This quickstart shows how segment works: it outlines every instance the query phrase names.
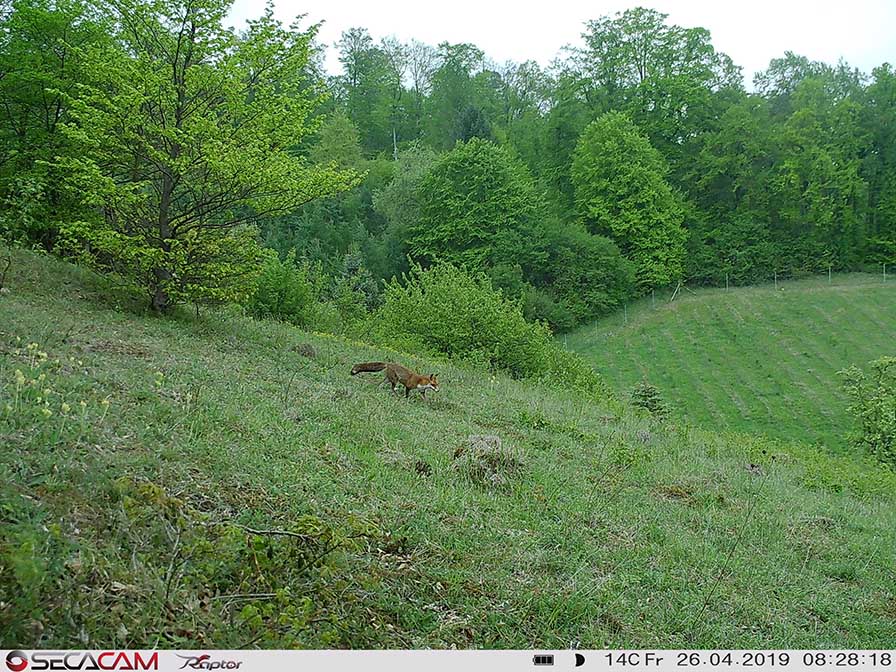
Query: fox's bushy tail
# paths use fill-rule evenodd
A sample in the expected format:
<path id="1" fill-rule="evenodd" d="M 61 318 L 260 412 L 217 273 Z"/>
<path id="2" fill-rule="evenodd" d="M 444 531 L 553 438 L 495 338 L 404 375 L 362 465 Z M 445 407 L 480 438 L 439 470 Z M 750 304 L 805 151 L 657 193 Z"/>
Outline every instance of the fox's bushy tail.
<path id="1" fill-rule="evenodd" d="M 351 375 L 355 375 L 362 372 L 375 372 L 384 370 L 387 365 L 385 362 L 368 362 L 364 363 L 354 364 L 351 370 Z"/>

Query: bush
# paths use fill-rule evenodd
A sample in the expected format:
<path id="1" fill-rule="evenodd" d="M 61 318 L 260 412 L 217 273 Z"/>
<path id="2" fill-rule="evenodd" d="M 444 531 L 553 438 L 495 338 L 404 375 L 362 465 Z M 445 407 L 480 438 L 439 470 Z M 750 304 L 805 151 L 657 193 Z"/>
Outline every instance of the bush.
<path id="1" fill-rule="evenodd" d="M 568 310 L 577 325 L 616 311 L 634 291 L 634 265 L 624 258 L 616 244 L 606 237 L 590 234 L 582 226 L 558 226 L 548 228 L 547 242 L 548 262 L 546 266 L 547 271 L 538 280 L 537 284 L 550 287 L 552 295 Z M 558 329 L 563 331 L 575 325 Z"/>
<path id="2" fill-rule="evenodd" d="M 715 225 L 697 224 L 691 234 L 687 247 L 686 272 L 689 279 L 704 284 L 725 284 L 726 276 L 731 285 L 746 285 L 767 281 L 776 269 L 780 271 L 776 247 L 772 241 L 766 224 L 745 218 L 722 222 Z"/>
<path id="3" fill-rule="evenodd" d="M 631 402 L 634 406 L 647 412 L 651 415 L 658 418 L 666 418 L 669 414 L 669 408 L 656 387 L 648 382 L 644 381 L 634 387 L 631 393 Z"/>
<path id="4" fill-rule="evenodd" d="M 564 385 L 591 392 L 605 392 L 599 376 L 580 358 L 559 348 L 545 324 L 526 322 L 519 305 L 506 299 L 483 274 L 470 275 L 447 262 L 425 270 L 416 265 L 404 279 L 404 285 L 394 280 L 386 287 L 384 304 L 373 317 L 368 332 L 377 340 L 401 348 L 421 349 L 444 354 L 458 360 L 472 361 L 508 371 L 512 376 L 543 379 L 563 379 Z"/>
<path id="5" fill-rule="evenodd" d="M 578 323 L 575 315 L 562 301 L 558 301 L 549 291 L 527 285 L 524 289 L 522 296 L 522 308 L 525 318 L 530 321 L 541 321 L 547 323 L 553 332 L 563 332 L 571 330 Z"/>
<path id="6" fill-rule="evenodd" d="M 296 265 L 295 250 L 291 250 L 283 261 L 274 253 L 270 253 L 264 263 L 256 285 L 256 289 L 249 301 L 248 308 L 254 316 L 264 318 L 272 317 L 286 321 L 299 326 L 306 327 L 314 325 L 319 312 L 318 301 L 322 283 L 322 276 L 319 270 L 306 262 Z"/>
<path id="7" fill-rule="evenodd" d="M 529 284 L 523 277 L 523 271 L 519 264 L 513 264 L 501 263 L 487 270 L 493 286 L 504 294 L 507 298 L 520 301 L 523 314 L 526 320 L 533 322 L 539 321 L 547 323 L 553 332 L 571 330 L 576 324 L 576 318 L 566 306 L 555 298 L 549 290 Z"/>
<path id="8" fill-rule="evenodd" d="M 852 402 L 849 409 L 857 421 L 858 430 L 852 438 L 855 445 L 865 448 L 878 459 L 896 468 L 896 357 L 884 357 L 870 362 L 873 372 L 870 376 L 855 366 L 839 373 L 844 379 L 844 387 Z"/>

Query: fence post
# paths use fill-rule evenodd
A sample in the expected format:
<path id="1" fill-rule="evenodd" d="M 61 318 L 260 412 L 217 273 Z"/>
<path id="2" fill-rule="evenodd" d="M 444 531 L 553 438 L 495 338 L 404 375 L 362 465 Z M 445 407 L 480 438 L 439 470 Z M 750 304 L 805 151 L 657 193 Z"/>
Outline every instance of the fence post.
<path id="1" fill-rule="evenodd" d="M 729 277 L 727 272 L 726 274 L 726 292 L 728 292 L 729 288 Z"/>
<path id="2" fill-rule="evenodd" d="M 774 274 L 774 282 L 775 290 L 779 289 L 778 288 L 777 281 L 777 273 L 775 269 Z"/>
<path id="3" fill-rule="evenodd" d="M 624 304 L 624 325 L 627 325 L 627 304 Z"/>
<path id="4" fill-rule="evenodd" d="M 883 263 L 883 281 L 886 282 L 887 275 L 886 274 L 886 263 Z"/>
<path id="5" fill-rule="evenodd" d="M 832 282 L 832 266 L 833 265 L 829 264 L 829 284 L 833 283 Z"/>
<path id="6" fill-rule="evenodd" d="M 652 298 L 652 302 L 651 304 L 653 309 L 655 306 L 655 289 L 652 289 L 652 294 L 651 292 Z"/>

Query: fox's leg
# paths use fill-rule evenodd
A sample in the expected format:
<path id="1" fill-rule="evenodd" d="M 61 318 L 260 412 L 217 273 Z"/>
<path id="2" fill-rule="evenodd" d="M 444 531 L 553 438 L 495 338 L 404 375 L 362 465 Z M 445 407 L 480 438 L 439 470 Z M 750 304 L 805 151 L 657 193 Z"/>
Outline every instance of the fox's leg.
<path id="1" fill-rule="evenodd" d="M 406 386 L 405 391 L 405 397 L 406 399 L 409 398 L 409 394 L 411 390 L 411 388 L 407 388 Z"/>

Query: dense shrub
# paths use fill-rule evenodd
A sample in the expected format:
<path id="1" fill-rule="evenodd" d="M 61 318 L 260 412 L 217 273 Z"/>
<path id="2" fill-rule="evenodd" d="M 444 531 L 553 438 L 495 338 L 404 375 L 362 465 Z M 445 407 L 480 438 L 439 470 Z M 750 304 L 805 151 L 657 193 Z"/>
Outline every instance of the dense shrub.
<path id="1" fill-rule="evenodd" d="M 527 320 L 545 322 L 554 333 L 569 331 L 578 324 L 576 316 L 564 302 L 559 300 L 548 290 L 527 285 L 523 289 L 521 297 L 523 314 Z"/>
<path id="2" fill-rule="evenodd" d="M 562 379 L 568 385 L 593 392 L 604 391 L 599 376 L 577 356 L 562 350 L 553 340 L 547 325 L 526 322 L 519 305 L 507 299 L 495 288 L 484 274 L 471 275 L 446 262 L 426 270 L 416 265 L 401 283 L 394 279 L 386 288 L 384 304 L 373 317 L 368 333 L 379 341 L 405 348 L 418 348 L 445 354 L 455 359 L 480 363 L 505 370 L 515 377 Z"/>
<path id="3" fill-rule="evenodd" d="M 743 219 L 735 221 L 719 223 L 713 226 L 699 225 L 692 231 L 687 247 L 689 252 L 686 261 L 686 274 L 689 279 L 704 284 L 724 285 L 726 278 L 731 285 L 746 285 L 767 281 L 776 270 L 783 271 L 778 265 L 779 254 L 770 237 L 767 225 L 763 222 Z"/>
<path id="4" fill-rule="evenodd" d="M 896 357 L 883 357 L 870 363 L 873 372 L 869 375 L 854 366 L 839 373 L 844 379 L 844 387 L 852 402 L 849 409 L 855 418 L 859 429 L 853 437 L 854 444 L 867 450 L 880 460 L 896 468 Z"/>
<path id="5" fill-rule="evenodd" d="M 274 253 L 269 254 L 262 267 L 255 291 L 248 303 L 249 311 L 257 317 L 272 317 L 286 321 L 299 326 L 312 326 L 318 315 L 318 299 L 320 295 L 323 279 L 317 268 L 307 263 L 297 264 L 295 258 L 295 250 L 291 250 L 283 261 Z"/>
<path id="6" fill-rule="evenodd" d="M 577 323 L 583 323 L 617 310 L 634 291 L 634 265 L 623 257 L 617 245 L 608 238 L 590 234 L 580 226 L 555 226 L 548 229 L 546 244 L 548 259 L 545 269 L 537 284 L 549 287 L 552 296 L 566 308 L 575 322 L 569 326 L 558 325 L 560 331 L 567 330 Z"/>
<path id="7" fill-rule="evenodd" d="M 436 159 L 418 185 L 419 217 L 407 224 L 407 246 L 416 259 L 430 261 L 438 260 L 480 268 L 511 261 L 521 264 L 525 270 L 544 261 L 539 246 L 541 228 L 538 215 L 539 201 L 534 182 L 524 165 L 505 148 L 479 138 L 474 138 L 465 143 L 459 141 L 454 149 Z"/>
<path id="8" fill-rule="evenodd" d="M 632 389 L 630 397 L 632 405 L 647 412 L 651 415 L 658 418 L 666 418 L 669 414 L 669 409 L 668 405 L 662 397 L 658 388 L 646 381 L 637 385 Z"/>
<path id="9" fill-rule="evenodd" d="M 568 331 L 578 324 L 576 318 L 566 305 L 556 299 L 549 289 L 534 286 L 525 280 L 520 265 L 503 263 L 488 269 L 488 274 L 494 287 L 500 290 L 508 298 L 520 303 L 524 317 L 531 322 L 541 321 L 547 323 L 553 332 Z"/>

